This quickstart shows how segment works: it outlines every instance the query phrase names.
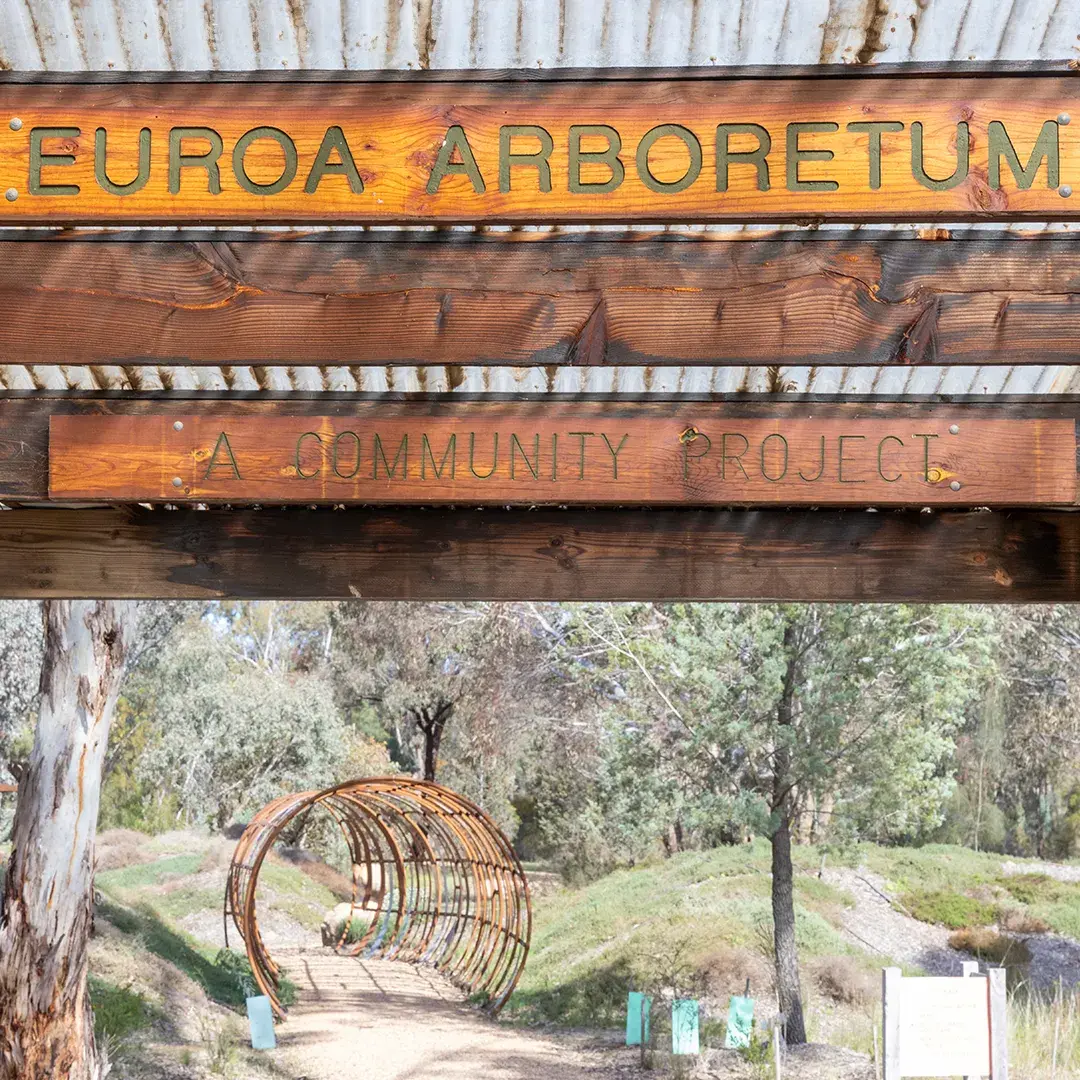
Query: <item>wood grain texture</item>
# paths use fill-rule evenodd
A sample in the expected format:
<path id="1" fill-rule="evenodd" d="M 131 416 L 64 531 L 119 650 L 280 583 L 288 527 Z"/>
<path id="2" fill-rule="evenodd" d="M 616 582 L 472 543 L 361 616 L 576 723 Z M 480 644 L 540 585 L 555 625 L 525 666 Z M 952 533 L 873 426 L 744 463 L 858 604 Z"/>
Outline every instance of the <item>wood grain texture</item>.
<path id="1" fill-rule="evenodd" d="M 957 241 L 876 235 L 823 239 L 819 235 L 742 240 L 712 235 L 547 236 L 539 234 L 393 236 L 304 234 L 273 239 L 255 234 L 140 235 L 65 233 L 46 239 L 13 239 L 10 231 L 0 238 L 0 357 L 29 365 L 73 364 L 504 365 L 533 366 L 613 364 L 705 365 L 1080 364 L 1080 248 L 1072 237 L 979 235 Z"/>
<path id="2" fill-rule="evenodd" d="M 0 205 L 0 222 L 14 224 L 171 223 L 407 223 L 674 222 L 1070 219 L 1080 203 L 1060 196 L 1057 184 L 1073 186 L 1080 177 L 1080 128 L 1057 125 L 1062 175 L 1051 185 L 1045 164 L 1033 183 L 1021 185 L 1006 165 L 1000 184 L 994 184 L 993 123 L 1003 124 L 1023 167 L 1045 124 L 1067 111 L 1075 94 L 1073 76 L 1056 74 L 929 74 L 868 77 L 678 77 L 669 72 L 619 79 L 396 80 L 282 83 L 250 77 L 234 82 L 36 80 L 5 85 L 5 107 L 21 127 L 0 126 L 0 187 L 19 193 Z M 596 160 L 583 164 L 577 178 L 593 189 L 574 190 L 570 127 L 603 124 L 619 132 L 622 181 L 611 190 L 600 190 L 613 171 Z M 724 185 L 717 162 L 717 124 L 755 124 L 769 134 L 768 180 L 754 163 L 733 159 Z M 176 183 L 168 179 L 177 154 L 207 153 L 213 144 L 190 134 L 170 151 L 170 131 L 205 127 L 220 136 L 220 191 L 212 194 L 206 168 L 181 167 Z M 474 178 L 459 169 L 428 190 L 434 167 L 450 129 L 461 128 L 477 165 Z M 355 177 L 312 172 L 329 128 L 340 128 L 356 167 Z M 541 146 L 540 136 L 518 132 L 500 149 L 501 128 L 539 127 L 550 136 L 550 186 L 534 163 L 510 165 L 509 154 L 529 154 Z M 904 125 L 881 138 L 880 182 L 873 187 L 871 135 L 847 126 L 870 121 Z M 115 187 L 141 182 L 122 195 L 95 176 L 95 131 L 107 131 L 107 176 Z M 958 124 L 968 124 L 971 157 L 954 186 L 934 189 L 958 168 Z M 765 135 L 732 133 L 731 152 L 753 151 Z M 33 130 L 51 129 L 40 145 L 44 166 L 31 167 Z M 913 167 L 915 125 L 921 124 L 923 183 Z M 140 130 L 151 132 L 146 170 L 140 166 Z M 610 143 L 594 135 L 581 148 L 595 154 Z M 286 133 L 288 147 L 265 135 L 267 126 Z M 241 137 L 260 128 L 264 132 L 244 152 Z M 816 125 L 792 136 L 788 124 Z M 269 189 L 283 175 L 282 190 Z"/>
<path id="3" fill-rule="evenodd" d="M 0 596 L 333 598 L 630 600 L 635 599 L 1004 602 L 1080 601 L 1080 514 L 1062 511 L 906 513 L 664 510 L 635 511 L 371 510 L 154 511 L 119 508 L 95 510 L 31 509 L 0 513 Z"/>
<path id="4" fill-rule="evenodd" d="M 1061 395 L 1017 400 L 982 399 L 950 402 L 946 408 L 940 400 L 914 401 L 870 399 L 857 402 L 838 397 L 794 395 L 789 398 L 732 396 L 629 399 L 609 396 L 585 399 L 567 395 L 499 396 L 425 396 L 353 394 L 298 394 L 242 396 L 185 391 L 170 393 L 42 394 L 34 393 L 0 396 L 0 499 L 13 503 L 46 500 L 49 496 L 49 426 L 52 417 L 90 418 L 163 416 L 169 424 L 198 414 L 203 425 L 239 418 L 255 423 L 284 417 L 308 429 L 312 418 L 323 417 L 338 425 L 375 416 L 394 424 L 428 417 L 440 423 L 478 408 L 526 411 L 538 417 L 567 417 L 586 409 L 606 426 L 621 425 L 632 417 L 665 424 L 685 418 L 688 408 L 720 410 L 734 422 L 796 421 L 809 415 L 821 421 L 872 421 L 878 424 L 914 425 L 912 431 L 923 431 L 925 423 L 939 421 L 944 409 L 959 425 L 1005 420 L 1065 422 L 1075 427 L 1080 414 L 1080 400 Z"/>
<path id="5" fill-rule="evenodd" d="M 49 423 L 49 496 L 59 501 L 524 505 L 704 505 L 1009 506 L 1072 505 L 1077 496 L 1076 435 L 1072 420 L 960 418 L 944 408 L 927 418 L 860 418 L 853 409 L 842 418 L 815 418 L 809 408 L 803 415 L 757 418 L 735 417 L 721 404 L 685 403 L 662 409 L 624 405 L 617 413 L 601 403 L 486 403 L 360 407 L 351 416 L 253 417 L 234 414 L 203 418 L 198 412 L 118 416 L 54 416 Z"/>

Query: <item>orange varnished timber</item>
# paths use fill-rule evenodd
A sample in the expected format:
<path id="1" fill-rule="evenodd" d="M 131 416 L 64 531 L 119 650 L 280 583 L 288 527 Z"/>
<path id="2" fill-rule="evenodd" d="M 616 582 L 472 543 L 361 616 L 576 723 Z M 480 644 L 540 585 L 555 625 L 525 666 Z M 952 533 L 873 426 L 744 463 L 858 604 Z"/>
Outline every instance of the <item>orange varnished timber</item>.
<path id="1" fill-rule="evenodd" d="M 1077 492 L 1075 424 L 1069 419 L 1016 419 L 962 416 L 943 407 L 922 418 L 860 416 L 857 407 L 819 419 L 809 406 L 802 415 L 745 417 L 714 403 L 671 403 L 665 408 L 536 401 L 382 406 L 370 402 L 345 415 L 271 416 L 205 415 L 197 411 L 118 416 L 52 416 L 49 440 L 49 496 L 56 500 L 326 503 L 717 505 L 1029 506 L 1074 504 Z"/>
<path id="2" fill-rule="evenodd" d="M 921 77 L 895 75 L 759 77 L 729 73 L 681 78 L 668 72 L 613 79 L 586 76 L 537 81 L 524 78 L 314 82 L 280 83 L 249 77 L 240 82 L 41 80 L 4 85 L 5 122 L 0 125 L 0 190 L 17 192 L 14 201 L 0 201 L 0 224 L 171 223 L 445 223 L 849 221 L 1067 219 L 1080 213 L 1080 200 L 1050 185 L 1045 161 L 1030 186 L 1021 186 L 1007 164 L 995 188 L 989 152 L 991 123 L 1002 122 L 1023 167 L 1044 125 L 1076 107 L 1075 75 L 927 73 Z M 282 130 L 296 148 L 296 177 L 272 195 L 243 190 L 232 157 L 243 134 L 267 126 Z M 603 124 L 619 132 L 624 180 L 613 191 L 571 191 L 570 127 Z M 169 191 L 170 129 L 206 127 L 221 135 L 220 193 L 211 193 L 205 168 L 182 168 L 176 191 Z M 732 161 L 726 190 L 718 190 L 717 124 L 757 124 L 769 133 L 768 190 L 753 163 Z M 532 163 L 508 167 L 508 183 L 500 181 L 500 128 L 525 125 L 540 128 L 551 137 L 549 191 Z M 449 129 L 464 129 L 480 178 L 451 173 L 431 192 L 428 181 Z M 328 127 L 342 129 L 357 175 L 326 174 L 310 193 L 305 188 Z M 913 126 L 921 123 L 925 174 L 940 182 L 955 172 L 959 123 L 970 126 L 970 164 L 960 183 L 937 191 L 913 175 Z M 117 186 L 138 176 L 140 130 L 150 130 L 149 172 L 144 186 L 127 194 L 111 193 L 95 179 L 95 132 L 107 131 L 107 176 Z M 250 145 L 243 162 L 252 183 L 269 186 L 286 170 L 286 150 L 265 136 Z M 1080 123 L 1058 125 L 1062 186 L 1080 186 Z M 73 155 L 73 164 L 47 160 L 39 172 L 43 193 L 31 193 L 31 135 L 35 128 L 67 129 L 67 134 L 43 139 L 45 155 Z M 904 129 L 881 135 L 880 187 L 871 188 L 871 136 L 847 126 L 871 121 L 901 123 Z M 649 187 L 637 154 L 644 137 L 660 125 L 678 125 L 692 133 L 689 143 L 667 131 L 648 152 L 648 169 L 662 190 Z M 595 186 L 612 176 L 607 164 L 584 163 L 579 179 Z M 516 133 L 507 145 L 509 153 L 528 154 L 541 146 L 538 137 Z M 677 188 L 691 164 L 694 140 L 700 146 L 701 170 L 686 187 Z M 758 136 L 732 134 L 731 152 L 754 149 Z M 791 142 L 788 124 L 838 125 L 837 131 L 804 130 Z M 188 137 L 181 152 L 194 155 L 210 148 L 205 139 Z M 580 148 L 595 152 L 609 143 L 593 135 Z M 834 190 L 807 190 L 802 184 L 837 184 Z M 796 164 L 788 146 L 806 153 Z"/>

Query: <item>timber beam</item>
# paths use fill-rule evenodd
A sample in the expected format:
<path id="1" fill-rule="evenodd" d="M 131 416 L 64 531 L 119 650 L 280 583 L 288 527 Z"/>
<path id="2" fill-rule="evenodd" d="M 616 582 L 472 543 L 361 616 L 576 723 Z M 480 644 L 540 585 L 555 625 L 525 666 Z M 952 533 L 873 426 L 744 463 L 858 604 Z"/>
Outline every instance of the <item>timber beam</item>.
<path id="1" fill-rule="evenodd" d="M 547 367 L 562 365 L 720 365 L 819 366 L 1080 364 L 1080 248 L 1073 237 L 931 231 L 921 234 L 784 233 L 738 239 L 729 234 L 431 234 L 313 233 L 272 237 L 257 233 L 0 233 L 0 360 L 27 365 L 362 366 L 441 365 L 451 386 L 461 383 L 463 365 Z"/>
<path id="2" fill-rule="evenodd" d="M 1066 511 L 945 512 L 626 510 L 461 510 L 381 509 L 167 510 L 117 507 L 102 509 L 21 509 L 0 513 L 0 597 L 266 598 L 625 600 L 633 599 L 972 602 L 1080 602 L 1080 514 Z"/>

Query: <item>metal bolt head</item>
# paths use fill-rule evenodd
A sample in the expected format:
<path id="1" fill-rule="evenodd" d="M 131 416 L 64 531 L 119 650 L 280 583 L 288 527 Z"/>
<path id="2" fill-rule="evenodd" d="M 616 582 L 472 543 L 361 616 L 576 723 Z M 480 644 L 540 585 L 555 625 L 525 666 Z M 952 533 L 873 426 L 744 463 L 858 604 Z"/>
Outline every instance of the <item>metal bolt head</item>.
<path id="1" fill-rule="evenodd" d="M 183 487 L 183 481 L 181 477 L 174 477 L 172 480 L 172 485 L 177 488 Z"/>
<path id="2" fill-rule="evenodd" d="M 9 122 L 9 126 L 12 131 L 19 131 L 23 126 L 23 121 L 18 117 L 13 117 Z"/>
<path id="3" fill-rule="evenodd" d="M 1058 124 L 1063 125 L 1068 125 L 1071 119 L 1070 114 L 1066 112 L 1063 112 L 1058 115 L 1057 120 Z"/>
<path id="4" fill-rule="evenodd" d="M 949 426 L 949 433 L 953 435 L 959 435 L 959 426 L 955 424 Z"/>
<path id="5" fill-rule="evenodd" d="M 18 190 L 13 187 L 7 189 L 5 192 L 6 201 L 13 202 L 18 198 Z"/>
<path id="6" fill-rule="evenodd" d="M 184 425 L 182 421 L 176 420 L 173 425 L 174 430 L 179 431 L 183 430 Z"/>
<path id="7" fill-rule="evenodd" d="M 950 483 L 950 487 L 953 492 L 961 490 L 961 484 L 958 480 L 954 480 Z"/>
<path id="8" fill-rule="evenodd" d="M 1072 187 L 1069 185 L 1061 185 L 1058 189 L 1059 195 L 1064 198 L 1069 198 L 1072 193 Z"/>

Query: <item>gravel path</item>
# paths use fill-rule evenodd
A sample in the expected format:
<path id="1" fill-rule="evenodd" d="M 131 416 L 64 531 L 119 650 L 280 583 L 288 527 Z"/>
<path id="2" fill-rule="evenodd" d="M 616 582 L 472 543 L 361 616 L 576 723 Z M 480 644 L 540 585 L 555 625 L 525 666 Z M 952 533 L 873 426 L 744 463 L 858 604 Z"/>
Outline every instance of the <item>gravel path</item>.
<path id="1" fill-rule="evenodd" d="M 280 952 L 278 959 L 298 988 L 298 1000 L 290 1010 L 288 1022 L 280 1026 L 276 1063 L 285 1075 L 300 1080 L 340 1080 L 344 1077 L 376 1077 L 382 1080 L 582 1080 L 626 1075 L 610 1053 L 579 1038 L 548 1038 L 494 1022 L 463 1002 L 462 995 L 432 969 L 401 963 L 340 957 L 329 950 L 312 949 Z"/>
<path id="2" fill-rule="evenodd" d="M 1080 864 L 1059 864 L 1036 862 L 1018 863 L 1006 860 L 1001 866 L 1003 874 L 1013 876 L 1031 874 L 1042 874 L 1063 882 L 1080 883 Z"/>
<path id="3" fill-rule="evenodd" d="M 929 975 L 948 976 L 961 974 L 961 961 L 970 957 L 948 947 L 949 929 L 923 923 L 894 909 L 886 896 L 884 879 L 864 869 L 826 868 L 823 879 L 829 884 L 847 891 L 856 899 L 853 907 L 844 909 L 842 916 L 843 932 L 851 942 L 898 964 L 917 966 Z"/>

